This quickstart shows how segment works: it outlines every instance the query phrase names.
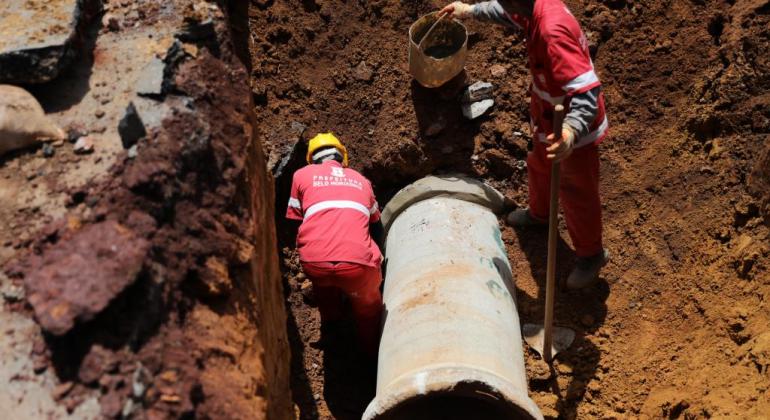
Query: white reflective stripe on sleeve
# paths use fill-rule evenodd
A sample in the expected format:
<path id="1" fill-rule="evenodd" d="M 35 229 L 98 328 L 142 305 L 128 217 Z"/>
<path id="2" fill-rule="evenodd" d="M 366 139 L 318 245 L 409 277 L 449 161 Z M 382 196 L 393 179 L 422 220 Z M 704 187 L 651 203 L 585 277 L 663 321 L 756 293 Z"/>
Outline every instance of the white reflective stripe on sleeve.
<path id="1" fill-rule="evenodd" d="M 585 136 L 579 139 L 577 143 L 574 146 L 574 148 L 578 148 L 592 143 L 599 139 L 607 131 L 608 127 L 608 121 L 606 115 L 602 122 L 594 131 L 590 132 Z M 547 141 L 547 137 L 543 132 L 538 132 L 537 137 L 539 141 L 546 144 L 551 144 Z"/>
<path id="2" fill-rule="evenodd" d="M 373 205 L 369 210 L 369 213 L 372 214 L 376 213 L 379 209 L 378 207 L 378 203 L 375 201 Z"/>
<path id="3" fill-rule="evenodd" d="M 304 219 L 307 219 L 314 214 L 320 211 L 328 209 L 340 209 L 347 208 L 359 211 L 368 217 L 370 216 L 369 209 L 364 205 L 354 201 L 344 200 L 331 200 L 327 201 L 323 201 L 312 205 L 304 212 Z"/>
<path id="4" fill-rule="evenodd" d="M 294 208 L 301 208 L 301 204 L 300 202 L 297 198 L 291 197 L 290 198 L 288 202 L 288 206 Z"/>
<path id="5" fill-rule="evenodd" d="M 573 79 L 563 86 L 563 91 L 569 92 L 580 89 L 595 83 L 599 81 L 599 80 L 593 69 L 580 75 Z"/>
<path id="6" fill-rule="evenodd" d="M 562 104 L 564 100 L 564 96 L 553 97 L 548 93 L 538 89 L 534 82 L 531 83 L 531 88 L 534 93 L 542 99 L 552 104 L 553 105 Z"/>
<path id="7" fill-rule="evenodd" d="M 575 146 L 575 148 L 580 147 L 593 143 L 604 135 L 608 128 L 608 120 L 606 116 L 605 116 L 601 124 L 594 131 L 590 132 L 585 136 L 579 140 Z"/>

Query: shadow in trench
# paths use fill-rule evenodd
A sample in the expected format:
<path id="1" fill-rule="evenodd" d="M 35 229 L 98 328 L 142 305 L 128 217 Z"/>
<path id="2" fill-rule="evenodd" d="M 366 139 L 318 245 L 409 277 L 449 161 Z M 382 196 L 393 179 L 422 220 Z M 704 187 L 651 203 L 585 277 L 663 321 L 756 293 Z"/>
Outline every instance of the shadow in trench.
<path id="1" fill-rule="evenodd" d="M 570 347 L 556 357 L 558 366 L 567 366 L 556 372 L 552 365 L 550 378 L 546 380 L 531 379 L 531 389 L 538 391 L 549 391 L 557 395 L 558 400 L 556 408 L 561 418 L 577 418 L 577 404 L 582 400 L 586 390 L 586 385 L 594 376 L 598 368 L 601 352 L 585 335 L 595 331 L 604 323 L 607 312 L 606 300 L 609 295 L 609 285 L 601 276 L 596 284 L 584 290 L 570 291 L 560 285 L 574 266 L 574 253 L 560 235 L 557 246 L 556 280 L 557 286 L 554 314 L 554 325 L 572 328 L 576 333 L 575 339 Z M 547 228 L 536 227 L 527 229 L 514 229 L 519 245 L 527 258 L 532 276 L 538 284 L 538 295 L 533 299 L 524 293 L 517 293 L 518 307 L 525 309 L 521 315 L 521 323 L 543 323 L 547 261 Z M 557 381 L 559 376 L 570 378 L 566 385 Z"/>
<path id="2" fill-rule="evenodd" d="M 360 350 L 357 341 L 355 325 L 348 309 L 343 320 L 322 329 L 324 380 L 324 398 L 333 418 L 340 420 L 359 420 L 369 403 L 375 396 L 377 361 L 368 357 Z"/>
<path id="3" fill-rule="evenodd" d="M 297 322 L 291 310 L 287 307 L 287 330 L 291 354 L 291 365 L 290 367 L 292 398 L 295 404 L 301 408 L 301 419 L 318 419 L 319 417 L 310 381 L 304 368 L 304 347 Z M 291 305 L 288 301 L 287 306 Z"/>
<path id="4" fill-rule="evenodd" d="M 76 40 L 77 57 L 73 60 L 71 65 L 52 81 L 41 84 L 24 86 L 42 105 L 46 113 L 60 112 L 68 109 L 80 103 L 90 89 L 90 81 L 94 59 L 94 51 L 101 26 L 100 20 L 94 17 L 90 17 L 91 21 L 83 32 L 80 39 Z"/>

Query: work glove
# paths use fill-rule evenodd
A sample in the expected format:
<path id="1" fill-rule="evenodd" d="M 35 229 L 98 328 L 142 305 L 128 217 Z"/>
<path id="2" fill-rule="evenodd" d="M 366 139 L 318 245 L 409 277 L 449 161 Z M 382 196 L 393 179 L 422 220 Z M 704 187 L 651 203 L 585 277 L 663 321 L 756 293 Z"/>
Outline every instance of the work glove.
<path id="1" fill-rule="evenodd" d="M 562 134 L 560 138 L 556 139 L 553 133 L 547 136 L 546 140 L 551 144 L 546 148 L 547 154 L 547 158 L 553 162 L 556 163 L 560 162 L 568 157 L 573 151 L 575 140 L 575 132 L 570 126 L 565 124 L 562 129 Z"/>
<path id="2" fill-rule="evenodd" d="M 439 11 L 439 16 L 446 14 L 450 17 L 459 18 L 464 18 L 472 16 L 472 6 L 468 4 L 464 3 L 460 1 L 456 1 L 449 4 Z"/>

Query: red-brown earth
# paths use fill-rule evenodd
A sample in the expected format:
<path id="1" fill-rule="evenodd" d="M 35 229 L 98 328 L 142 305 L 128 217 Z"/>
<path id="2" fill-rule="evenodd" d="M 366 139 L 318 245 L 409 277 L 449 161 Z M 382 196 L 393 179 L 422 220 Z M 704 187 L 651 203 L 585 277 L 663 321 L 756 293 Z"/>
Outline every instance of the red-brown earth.
<path id="1" fill-rule="evenodd" d="M 557 295 L 556 321 L 579 332 L 575 344 L 556 363 L 558 378 L 554 383 L 541 379 L 540 365 L 531 353 L 527 357 L 531 394 L 546 416 L 569 418 L 679 418 L 724 417 L 760 418 L 770 414 L 770 305 L 768 181 L 770 154 L 770 4 L 765 0 L 706 1 L 588 0 L 567 2 L 596 47 L 595 62 L 607 100 L 612 135 L 601 145 L 604 240 L 613 257 L 596 286 L 579 292 L 562 291 Z M 526 177 L 528 80 L 522 34 L 476 22 L 466 22 L 470 35 L 465 81 L 485 80 L 496 84 L 494 110 L 473 122 L 462 118 L 453 86 L 429 91 L 412 81 L 407 66 L 407 30 L 418 17 L 443 5 L 437 1 L 400 1 L 252 0 L 249 14 L 252 40 L 252 87 L 262 139 L 272 168 L 284 157 L 289 164 L 277 173 L 277 215 L 289 314 L 289 332 L 293 353 L 293 394 L 302 418 L 358 418 L 374 393 L 374 375 L 369 364 L 357 357 L 348 330 L 332 346 L 319 346 L 319 317 L 293 251 L 293 227 L 281 220 L 291 171 L 302 164 L 303 142 L 318 131 L 335 131 L 348 147 L 354 167 L 371 179 L 382 204 L 403 185 L 430 173 L 460 170 L 487 180 L 521 206 L 526 206 Z M 515 273 L 521 321 L 537 321 L 542 315 L 542 286 L 545 275 L 545 231 L 514 231 L 506 226 L 503 235 Z M 563 223 L 558 276 L 565 277 L 573 260 Z M 437 135 L 425 134 L 434 123 L 444 127 Z"/>

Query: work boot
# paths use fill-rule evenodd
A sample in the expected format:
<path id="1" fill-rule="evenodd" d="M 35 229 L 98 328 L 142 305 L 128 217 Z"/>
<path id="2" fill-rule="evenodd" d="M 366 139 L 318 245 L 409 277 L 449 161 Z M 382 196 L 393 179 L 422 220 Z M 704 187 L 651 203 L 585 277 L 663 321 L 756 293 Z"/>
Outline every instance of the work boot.
<path id="1" fill-rule="evenodd" d="M 509 213 L 506 218 L 506 222 L 509 226 L 516 227 L 546 226 L 547 226 L 547 222 L 536 219 L 531 215 L 528 208 L 519 208 Z"/>
<path id="2" fill-rule="evenodd" d="M 581 289 L 589 286 L 595 283 L 598 279 L 598 274 L 602 267 L 606 265 L 609 260 L 609 253 L 605 248 L 595 255 L 587 257 L 578 257 L 575 267 L 568 277 L 566 284 L 569 289 Z"/>

